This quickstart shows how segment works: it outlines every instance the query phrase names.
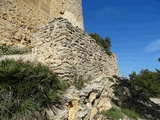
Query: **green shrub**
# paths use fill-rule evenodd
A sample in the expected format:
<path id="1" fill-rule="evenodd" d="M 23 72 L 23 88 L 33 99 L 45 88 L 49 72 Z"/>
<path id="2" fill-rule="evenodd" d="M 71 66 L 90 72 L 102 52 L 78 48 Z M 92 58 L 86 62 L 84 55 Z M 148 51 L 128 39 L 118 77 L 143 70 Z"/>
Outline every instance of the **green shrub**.
<path id="1" fill-rule="evenodd" d="M 28 49 L 26 48 L 18 48 L 7 46 L 0 46 L 0 55 L 9 55 L 18 54 L 22 54 L 27 53 L 31 51 L 28 47 Z"/>
<path id="2" fill-rule="evenodd" d="M 133 120 L 138 120 L 139 116 L 140 115 L 133 110 L 124 108 L 121 108 L 121 110 L 124 114 L 130 118 L 135 119 Z"/>
<path id="3" fill-rule="evenodd" d="M 129 82 L 138 90 L 143 93 L 144 93 L 150 97 L 160 97 L 160 74 L 158 69 L 156 72 L 149 71 L 148 69 L 143 69 L 145 70 L 141 70 L 139 74 L 136 74 L 136 72 L 133 72 L 133 73 L 129 75 Z"/>
<path id="4" fill-rule="evenodd" d="M 121 111 L 116 108 L 111 108 L 110 110 L 106 111 L 102 111 L 102 113 L 101 114 L 106 116 L 114 120 L 118 120 L 123 118 L 123 116 L 121 112 Z"/>
<path id="5" fill-rule="evenodd" d="M 62 82 L 59 81 L 57 76 L 50 71 L 47 67 L 40 64 L 34 64 L 29 62 L 23 63 L 22 61 L 6 60 L 2 60 L 4 61 L 0 61 L 0 119 L 17 119 L 22 118 L 26 120 L 29 120 L 37 118 L 43 118 L 40 113 L 43 109 L 50 106 L 51 105 L 57 104 L 61 102 L 57 93 L 62 93 L 69 87 L 68 83 Z"/>
<path id="6" fill-rule="evenodd" d="M 96 43 L 107 53 L 105 54 L 112 55 L 112 53 L 110 49 L 111 45 L 111 41 L 109 37 L 107 37 L 104 39 L 100 37 L 97 33 L 93 33 L 89 35 L 96 41 Z"/>

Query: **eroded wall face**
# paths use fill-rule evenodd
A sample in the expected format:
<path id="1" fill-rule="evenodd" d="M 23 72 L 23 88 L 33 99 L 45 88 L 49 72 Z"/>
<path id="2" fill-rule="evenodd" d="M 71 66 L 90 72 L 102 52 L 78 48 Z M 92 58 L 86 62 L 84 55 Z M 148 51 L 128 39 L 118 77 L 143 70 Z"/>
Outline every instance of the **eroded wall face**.
<path id="1" fill-rule="evenodd" d="M 13 46 L 16 45 L 22 47 L 26 46 L 30 46 L 31 41 L 30 39 L 33 33 L 41 26 L 46 23 L 50 20 L 56 17 L 60 17 L 61 16 L 69 19 L 69 20 L 74 26 L 78 26 L 83 29 L 83 18 L 82 13 L 81 0 L 30 0 L 0 0 L 0 45 L 9 45 Z"/>
<path id="2" fill-rule="evenodd" d="M 114 53 L 110 56 L 106 54 L 104 50 L 96 43 L 94 39 L 93 39 L 84 31 L 78 28 L 74 27 L 69 23 L 67 19 L 57 18 L 55 19 L 39 29 L 35 34 L 34 32 L 32 43 L 33 47 L 32 52 L 40 62 L 50 67 L 51 70 L 64 80 L 66 80 L 72 83 L 74 82 L 76 76 L 81 76 L 87 77 L 91 76 L 95 78 L 104 77 L 111 77 L 115 75 L 119 76 L 119 74 L 116 55 Z"/>

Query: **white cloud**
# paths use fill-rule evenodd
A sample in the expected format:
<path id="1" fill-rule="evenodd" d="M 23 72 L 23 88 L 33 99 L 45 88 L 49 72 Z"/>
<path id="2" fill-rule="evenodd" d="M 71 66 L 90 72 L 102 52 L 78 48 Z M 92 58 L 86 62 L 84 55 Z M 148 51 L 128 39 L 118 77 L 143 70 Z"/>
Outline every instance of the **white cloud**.
<path id="1" fill-rule="evenodd" d="M 151 43 L 147 46 L 147 52 L 151 52 L 160 51 L 160 39 Z"/>

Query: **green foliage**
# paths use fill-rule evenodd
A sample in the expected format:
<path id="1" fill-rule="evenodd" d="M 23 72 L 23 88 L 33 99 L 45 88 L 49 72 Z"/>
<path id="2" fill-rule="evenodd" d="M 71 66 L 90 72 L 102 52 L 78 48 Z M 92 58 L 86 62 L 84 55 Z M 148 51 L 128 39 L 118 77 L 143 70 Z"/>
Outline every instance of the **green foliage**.
<path id="1" fill-rule="evenodd" d="M 130 83 L 138 90 L 139 90 L 144 93 L 150 97 L 160 97 L 160 74 L 158 69 L 156 72 L 152 72 L 147 69 L 144 70 L 141 70 L 139 74 L 136 74 L 136 72 L 133 72 L 133 73 L 129 75 L 130 79 Z"/>
<path id="2" fill-rule="evenodd" d="M 23 48 L 19 49 L 21 48 L 16 48 L 8 46 L 0 46 L 0 55 L 9 55 L 18 54 L 22 54 L 30 52 L 32 50 L 25 48 Z"/>
<path id="3" fill-rule="evenodd" d="M 59 81 L 57 76 L 50 71 L 47 67 L 40 64 L 34 64 L 29 62 L 23 63 L 22 61 L 6 60 L 2 60 L 4 61 L 0 61 L 0 111 L 0 119 L 17 119 L 20 117 L 25 119 L 26 120 L 30 120 L 37 117 L 43 118 L 42 117 L 40 113 L 42 109 L 54 104 L 60 103 L 61 101 L 57 93 L 61 93 L 66 90 L 69 86 L 67 83 Z"/>
<path id="4" fill-rule="evenodd" d="M 106 111 L 102 111 L 101 114 L 107 116 L 107 117 L 112 119 L 115 120 L 123 119 L 124 118 L 123 114 L 124 114 L 128 117 L 135 120 L 138 120 L 139 116 L 140 115 L 133 110 L 125 108 L 118 108 L 120 109 L 116 108 L 111 108 L 110 110 Z"/>
<path id="5" fill-rule="evenodd" d="M 112 53 L 110 49 L 111 45 L 111 39 L 108 37 L 104 38 L 106 39 L 101 38 L 98 34 L 94 33 L 90 34 L 90 35 L 94 40 L 95 38 L 96 43 L 100 46 L 101 46 L 104 51 L 109 55 L 113 54 Z"/>
<path id="6" fill-rule="evenodd" d="M 75 74 L 74 77 L 74 83 L 73 83 L 75 87 L 79 90 L 83 88 L 85 81 L 84 76 L 82 75 Z"/>
<path id="7" fill-rule="evenodd" d="M 114 82 L 114 79 L 110 77 L 107 79 L 111 82 Z"/>
<path id="8" fill-rule="evenodd" d="M 106 111 L 102 111 L 102 113 L 101 114 L 106 116 L 114 120 L 118 120 L 123 118 L 123 116 L 120 110 L 116 108 L 111 108 L 110 110 Z"/>
<path id="9" fill-rule="evenodd" d="M 140 115 L 133 110 L 124 108 L 121 108 L 121 110 L 124 114 L 130 118 L 135 119 L 133 120 L 138 120 L 139 116 Z"/>

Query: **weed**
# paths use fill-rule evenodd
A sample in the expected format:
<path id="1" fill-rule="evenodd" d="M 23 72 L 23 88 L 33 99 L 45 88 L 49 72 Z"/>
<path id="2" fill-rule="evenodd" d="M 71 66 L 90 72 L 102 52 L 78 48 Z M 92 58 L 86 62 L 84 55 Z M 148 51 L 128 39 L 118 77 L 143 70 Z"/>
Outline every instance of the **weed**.
<path id="1" fill-rule="evenodd" d="M 123 118 L 123 116 L 120 110 L 116 108 L 111 108 L 110 110 L 106 111 L 102 111 L 102 113 L 101 114 L 106 116 L 114 120 L 118 120 Z"/>
<path id="2" fill-rule="evenodd" d="M 73 83 L 78 90 L 82 89 L 84 85 L 85 81 L 84 76 L 76 74 L 75 73 L 74 83 Z"/>
<path id="3" fill-rule="evenodd" d="M 114 79 L 110 77 L 107 79 L 111 82 L 114 82 Z"/>
<path id="4" fill-rule="evenodd" d="M 22 54 L 27 53 L 31 51 L 31 49 L 27 48 L 18 48 L 7 46 L 0 46 L 0 55 L 9 55 L 18 54 Z"/>
<path id="5" fill-rule="evenodd" d="M 91 81 L 92 78 L 91 75 L 88 76 L 88 75 L 85 76 L 85 75 L 78 75 L 77 72 L 74 74 L 74 83 L 73 84 L 79 90 L 83 88 L 85 83 L 87 83 L 88 81 Z M 87 77 L 86 77 L 87 76 Z"/>
<path id="6" fill-rule="evenodd" d="M 134 111 L 135 110 L 125 108 L 121 108 L 122 112 L 127 116 L 130 118 L 135 119 L 133 120 L 138 120 L 139 114 Z"/>

